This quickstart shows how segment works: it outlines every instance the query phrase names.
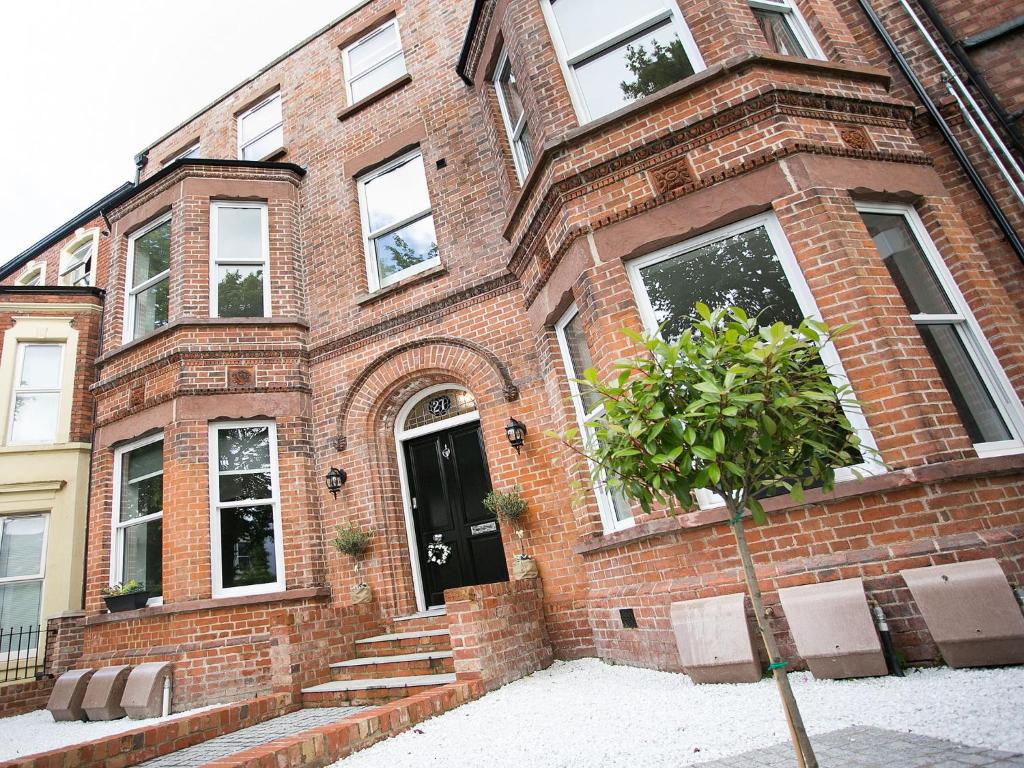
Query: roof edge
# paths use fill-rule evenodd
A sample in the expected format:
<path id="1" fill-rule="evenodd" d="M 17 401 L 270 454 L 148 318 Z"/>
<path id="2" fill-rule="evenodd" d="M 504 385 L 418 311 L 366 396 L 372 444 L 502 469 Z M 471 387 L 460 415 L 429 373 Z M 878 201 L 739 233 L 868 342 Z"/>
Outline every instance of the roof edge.
<path id="1" fill-rule="evenodd" d="M 458 62 L 456 66 L 456 73 L 469 85 L 473 85 L 474 81 L 465 71 L 471 43 L 476 34 L 485 0 L 475 0 Z"/>

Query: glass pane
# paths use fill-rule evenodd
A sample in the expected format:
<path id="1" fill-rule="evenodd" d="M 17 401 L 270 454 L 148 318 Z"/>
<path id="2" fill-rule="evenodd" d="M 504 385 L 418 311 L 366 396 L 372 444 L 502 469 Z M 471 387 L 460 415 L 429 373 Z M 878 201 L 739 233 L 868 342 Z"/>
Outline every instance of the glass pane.
<path id="1" fill-rule="evenodd" d="M 350 82 L 353 103 L 365 97 L 388 85 L 406 73 L 404 55 L 398 55 L 369 72 Z"/>
<path id="2" fill-rule="evenodd" d="M 8 630 L 40 625 L 40 605 L 42 580 L 19 583 L 0 585 L 0 629 Z M 35 647 L 35 637 L 30 644 L 27 634 L 23 637 L 19 648 L 18 636 L 14 635 L 13 641 L 8 637 L 0 646 L 0 652 L 24 650 L 28 650 Z"/>
<path id="3" fill-rule="evenodd" d="M 279 126 L 278 128 L 270 132 L 261 138 L 243 147 L 242 158 L 244 160 L 261 161 L 283 146 L 283 127 Z"/>
<path id="4" fill-rule="evenodd" d="M 275 125 L 282 122 L 281 103 L 280 95 L 277 95 L 256 109 L 241 118 L 239 127 L 242 144 L 247 142 Z"/>
<path id="5" fill-rule="evenodd" d="M 247 500 L 265 500 L 272 497 L 272 484 L 270 472 L 253 473 L 219 476 L 219 497 L 221 502 L 229 502 Z"/>
<path id="6" fill-rule="evenodd" d="M 90 272 L 91 264 L 87 262 L 77 266 L 64 274 L 62 282 L 66 285 L 78 286 L 79 285 L 88 285 L 90 280 Z"/>
<path id="7" fill-rule="evenodd" d="M 219 317 L 262 317 L 264 313 L 263 266 L 218 266 L 217 313 Z"/>
<path id="8" fill-rule="evenodd" d="M 622 107 L 634 100 L 646 96 L 693 74 L 694 70 L 670 21 L 656 27 L 576 66 L 577 79 L 591 116 L 595 119 Z"/>
<path id="9" fill-rule="evenodd" d="M 658 325 L 665 323 L 664 337 L 674 340 L 698 318 L 694 310 L 695 304 L 700 301 L 713 308 L 729 305 L 738 305 L 751 315 L 759 315 L 762 326 L 779 321 L 795 326 L 803 320 L 803 314 L 790 286 L 765 227 L 758 228 L 731 236 L 642 269 L 641 273 Z"/>
<path id="10" fill-rule="evenodd" d="M 964 425 L 974 443 L 992 442 L 1012 439 L 1012 435 L 998 410 L 988 389 L 955 327 L 951 325 L 921 325 L 918 328 L 929 350 Z"/>
<path id="11" fill-rule="evenodd" d="M 134 580 L 145 586 L 152 596 L 162 595 L 162 518 L 122 528 L 123 543 L 122 570 L 121 581 Z"/>
<path id="12" fill-rule="evenodd" d="M 170 234 L 170 219 L 162 224 L 134 240 L 133 267 L 132 285 L 136 286 L 167 270 L 169 266 Z"/>
<path id="13" fill-rule="evenodd" d="M 42 516 L 6 518 L 3 522 L 2 533 L 0 533 L 0 577 L 5 578 L 37 575 L 41 573 L 42 550 L 45 527 L 45 520 Z"/>
<path id="14" fill-rule="evenodd" d="M 32 277 L 24 281 L 22 285 L 28 286 L 32 286 L 41 285 L 42 277 L 42 271 L 40 270 L 33 273 Z"/>
<path id="15" fill-rule="evenodd" d="M 269 429 L 265 426 L 227 428 L 218 430 L 218 465 L 219 471 L 270 469 L 270 450 Z"/>
<path id="16" fill-rule="evenodd" d="M 608 496 L 611 503 L 612 510 L 615 520 L 619 522 L 632 519 L 632 512 L 628 501 L 620 489 L 617 488 L 612 490 L 606 490 L 605 492 Z"/>
<path id="17" fill-rule="evenodd" d="M 506 59 L 499 75 L 498 83 L 508 115 L 509 122 L 512 128 L 516 126 L 524 110 L 514 76 L 512 72 L 510 61 Z"/>
<path id="18" fill-rule="evenodd" d="M 262 224 L 262 213 L 261 208 L 217 206 L 217 249 L 216 256 L 218 261 L 263 261 Z"/>
<path id="19" fill-rule="evenodd" d="M 355 78 L 367 71 L 371 67 L 384 59 L 398 48 L 398 32 L 396 24 L 389 23 L 349 50 L 350 79 Z"/>
<path id="20" fill-rule="evenodd" d="M 123 522 L 162 512 L 163 476 L 163 442 L 159 441 L 131 451 L 122 456 L 122 466 L 119 519 Z"/>
<path id="21" fill-rule="evenodd" d="M 524 173 L 532 167 L 533 163 L 533 154 L 531 140 L 528 125 L 524 123 L 518 139 L 516 142 L 516 146 L 519 152 Z"/>
<path id="22" fill-rule="evenodd" d="M 395 167 L 367 182 L 364 187 L 364 193 L 370 232 L 376 232 L 394 223 L 426 210 L 430 207 L 422 156 L 418 154 Z"/>
<path id="23" fill-rule="evenodd" d="M 594 367 L 592 358 L 586 341 L 580 316 L 577 312 L 562 330 L 564 340 L 571 364 L 571 370 L 567 373 L 574 379 L 581 379 L 587 369 Z M 600 402 L 600 396 L 586 383 L 577 382 L 584 413 L 589 414 Z"/>
<path id="24" fill-rule="evenodd" d="M 752 9 L 766 39 L 771 47 L 775 52 L 783 55 L 806 56 L 806 53 L 796 37 L 788 19 L 790 13 L 759 9 Z"/>
<path id="25" fill-rule="evenodd" d="M 24 344 L 23 349 L 22 368 L 18 384 L 18 388 L 39 389 L 59 389 L 62 358 L 65 346 L 58 344 Z"/>
<path id="26" fill-rule="evenodd" d="M 181 154 L 175 159 L 183 159 L 200 158 L 200 145 L 196 144 Z"/>
<path id="27" fill-rule="evenodd" d="M 551 4 L 563 40 L 570 56 L 577 54 L 598 42 L 634 26 L 641 20 L 667 8 L 665 0 L 631 0 L 627 2 L 620 0 L 556 0 Z"/>
<path id="28" fill-rule="evenodd" d="M 379 278 L 382 283 L 388 278 L 425 261 L 439 258 L 433 217 L 429 215 L 423 218 L 374 241 L 378 267 Z"/>
<path id="29" fill-rule="evenodd" d="M 134 326 L 134 338 L 138 338 L 167 324 L 168 320 L 168 301 L 169 279 L 165 278 L 135 295 Z"/>
<path id="30" fill-rule="evenodd" d="M 948 314 L 955 313 L 954 309 L 904 216 L 900 214 L 861 213 L 865 224 L 911 314 Z"/>
<path id="31" fill-rule="evenodd" d="M 16 394 L 9 438 L 10 443 L 40 443 L 51 442 L 55 439 L 58 415 L 59 393 L 40 393 L 38 394 Z"/>
<path id="32" fill-rule="evenodd" d="M 219 516 L 221 543 L 222 586 L 226 588 L 260 584 L 273 583 L 277 578 L 272 506 L 254 506 L 239 508 L 222 509 Z"/>
<path id="33" fill-rule="evenodd" d="M 466 391 L 455 389 L 446 389 L 426 397 L 418 402 L 410 411 L 405 420 L 403 428 L 409 430 L 467 413 L 476 411 L 476 404 L 472 395 Z"/>

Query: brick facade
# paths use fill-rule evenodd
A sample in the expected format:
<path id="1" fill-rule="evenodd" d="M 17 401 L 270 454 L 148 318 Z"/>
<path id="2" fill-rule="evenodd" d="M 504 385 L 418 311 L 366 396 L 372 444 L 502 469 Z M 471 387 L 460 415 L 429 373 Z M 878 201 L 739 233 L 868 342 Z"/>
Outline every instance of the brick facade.
<path id="1" fill-rule="evenodd" d="M 933 662 L 937 652 L 898 573 L 901 568 L 995 556 L 1013 583 L 1024 581 L 1024 461 L 1021 456 L 981 457 L 857 210 L 857 203 L 900 202 L 916 210 L 1019 399 L 1024 389 L 1024 269 L 854 0 L 800 0 L 797 4 L 828 61 L 774 54 L 744 0 L 678 0 L 707 68 L 605 117 L 580 125 L 538 0 L 485 0 L 453 4 L 372 1 L 357 9 L 149 147 L 140 183 L 107 206 L 103 284 L 108 296 L 93 392 L 96 404 L 87 570 L 85 656 L 93 664 L 172 658 L 176 664 L 175 708 L 269 692 L 294 694 L 352 642 L 418 607 L 395 429 L 400 408 L 425 387 L 452 382 L 475 396 L 492 486 L 521 485 L 529 504 L 525 544 L 539 564 L 542 588 L 493 586 L 452 593 L 451 621 L 496 649 L 496 668 L 473 671 L 495 686 L 546 663 L 546 646 L 559 658 L 591 656 L 664 669 L 679 668 L 668 618 L 671 601 L 742 590 L 738 560 L 720 510 L 701 508 L 673 518 L 657 511 L 623 530 L 605 531 L 593 493 L 573 491 L 573 456 L 550 434 L 576 425 L 554 323 L 575 302 L 596 367 L 603 372 L 635 348 L 619 331 L 643 322 L 626 269 L 636 258 L 757 215 L 772 214 L 825 321 L 853 325 L 837 349 L 889 472 L 840 484 L 834 497 L 771 501 L 772 526 L 749 532 L 780 643 L 795 656 L 775 590 L 795 584 L 859 576 L 890 620 L 899 650 L 914 662 Z M 208 440 L 209 425 L 226 420 L 273 419 L 277 429 L 285 592 L 242 598 L 214 596 Z M 164 437 L 163 603 L 120 618 L 103 615 L 99 591 L 110 579 L 115 453 L 130 441 L 160 432 Z M 421 148 L 441 265 L 373 293 L 367 276 L 357 177 L 415 145 Z M 271 317 L 230 321 L 209 316 L 210 203 L 217 200 L 263 201 L 268 210 Z M 171 231 L 168 324 L 141 339 L 125 342 L 125 270 L 131 234 L 169 211 Z M 398 19 L 408 75 L 362 103 L 348 104 L 339 49 L 390 17 Z M 520 86 L 535 161 L 520 185 L 490 77 L 504 48 Z M 237 163 L 237 115 L 275 90 L 281 92 L 284 146 L 265 162 Z M 328 542 L 342 523 L 358 523 L 375 533 L 360 575 L 374 590 L 373 610 L 346 605 L 357 575 Z M 939 66 L 894 0 L 873 2 L 929 89 L 941 89 Z M 1018 230 L 1024 215 L 947 101 L 942 111 Z M 522 453 L 510 448 L 502 427 L 511 416 L 529 425 Z M 1012 104 L 1017 74 L 995 61 L 992 78 Z M 345 469 L 347 480 L 336 500 L 324 490 L 323 477 L 332 466 Z M 164 162 L 199 137 L 202 160 Z M 617 610 L 634 608 L 639 628 L 623 628 Z M 518 546 L 511 531 L 502 531 L 509 566 Z"/>

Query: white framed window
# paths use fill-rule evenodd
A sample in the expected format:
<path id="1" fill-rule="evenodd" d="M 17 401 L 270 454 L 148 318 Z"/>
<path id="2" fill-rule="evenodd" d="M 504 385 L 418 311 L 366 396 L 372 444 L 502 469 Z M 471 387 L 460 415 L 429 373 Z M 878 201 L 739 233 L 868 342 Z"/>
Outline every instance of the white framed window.
<path id="1" fill-rule="evenodd" d="M 8 632 L 37 627 L 41 622 L 41 608 L 48 520 L 46 515 L 19 515 L 0 517 L 0 633 Z M 31 640 L 33 645 L 17 647 L 18 639 L 0 635 L 0 653 L 34 651 L 36 637 L 26 633 L 23 640 Z"/>
<path id="2" fill-rule="evenodd" d="M 598 395 L 587 384 L 579 382 L 587 369 L 594 367 L 591 354 L 585 338 L 582 321 L 575 303 L 565 313 L 554 326 L 568 382 L 573 406 L 581 437 L 586 443 L 595 440 L 593 429 L 587 425 L 588 421 L 603 414 L 603 406 Z M 626 497 L 618 490 L 609 489 L 601 482 L 594 489 L 605 532 L 631 527 L 634 523 L 631 507 Z"/>
<path id="3" fill-rule="evenodd" d="M 238 149 L 238 157 L 243 160 L 261 161 L 284 146 L 281 91 L 277 91 L 240 114 L 237 119 Z"/>
<path id="4" fill-rule="evenodd" d="M 209 435 L 211 511 L 212 579 L 214 596 L 256 594 L 285 590 L 283 541 L 280 512 L 276 424 L 272 421 L 233 421 L 211 423 Z"/>
<path id="5" fill-rule="evenodd" d="M 16 285 L 24 287 L 37 286 L 45 285 L 45 280 L 46 266 L 45 262 L 38 262 L 32 261 L 27 264 L 16 280 Z"/>
<path id="6" fill-rule="evenodd" d="M 781 321 L 795 327 L 806 317 L 820 318 L 820 313 L 779 222 L 773 213 L 767 213 L 660 250 L 631 262 L 627 269 L 645 328 L 652 333 L 661 328 L 664 336 L 672 340 L 686 331 L 698 317 L 694 309 L 698 300 L 712 307 L 738 304 L 752 316 L 759 313 L 763 324 Z M 876 445 L 863 414 L 856 409 L 844 408 L 845 414 L 864 447 L 867 458 L 857 466 L 836 470 L 836 480 L 851 480 L 862 474 L 877 474 L 885 471 L 875 452 Z M 835 347 L 830 343 L 820 347 L 821 358 L 836 385 L 849 383 Z M 723 500 L 708 491 L 699 491 L 696 498 L 702 507 L 718 506 Z"/>
<path id="7" fill-rule="evenodd" d="M 946 386 L 955 407 L 979 455 L 996 455 L 1024 450 L 1024 409 L 943 259 L 914 208 L 899 204 L 857 204 L 862 218 Z"/>
<path id="8" fill-rule="evenodd" d="M 171 158 L 166 164 L 169 164 L 175 161 L 183 159 L 192 159 L 200 157 L 200 141 L 196 141 Z"/>
<path id="9" fill-rule="evenodd" d="M 502 118 L 510 144 L 518 180 L 522 184 L 533 163 L 533 154 L 528 124 L 517 81 L 513 73 L 507 50 L 502 50 L 495 70 L 494 85 Z"/>
<path id="10" fill-rule="evenodd" d="M 65 345 L 56 343 L 21 342 L 16 347 L 15 377 L 11 400 L 11 411 L 9 419 L 8 445 L 55 443 L 60 413 Z"/>
<path id="11" fill-rule="evenodd" d="M 369 290 L 372 292 L 439 264 L 440 260 L 421 150 L 417 149 L 389 162 L 357 180 L 368 275 Z"/>
<path id="12" fill-rule="evenodd" d="M 267 204 L 259 202 L 227 202 L 217 201 L 210 204 L 210 317 L 234 318 L 243 317 L 266 317 L 270 315 L 269 264 L 269 238 Z"/>
<path id="13" fill-rule="evenodd" d="M 579 121 L 583 124 L 599 118 L 704 69 L 704 62 L 675 0 L 541 0 L 542 7 Z"/>
<path id="14" fill-rule="evenodd" d="M 771 48 L 778 54 L 825 60 L 825 56 L 794 0 L 748 0 L 751 10 Z"/>
<path id="15" fill-rule="evenodd" d="M 169 212 L 129 237 L 126 276 L 125 320 L 123 338 L 127 342 L 145 335 L 167 324 L 169 316 L 170 239 L 171 229 L 171 214 Z"/>
<path id="16" fill-rule="evenodd" d="M 111 584 L 133 580 L 143 585 L 150 594 L 150 605 L 162 601 L 162 542 L 164 446 L 163 434 L 156 434 L 115 449 L 111 571 L 110 578 Z"/>
<path id="17" fill-rule="evenodd" d="M 347 47 L 342 52 L 346 86 L 349 104 L 353 104 L 383 88 L 407 73 L 399 32 L 397 19 L 391 19 Z"/>
<path id="18" fill-rule="evenodd" d="M 65 247 L 62 251 L 60 261 L 61 267 L 58 281 L 60 285 L 71 286 L 88 286 L 94 284 L 94 260 L 98 243 L 99 232 L 97 228 L 86 232 L 79 231 L 79 236 Z"/>

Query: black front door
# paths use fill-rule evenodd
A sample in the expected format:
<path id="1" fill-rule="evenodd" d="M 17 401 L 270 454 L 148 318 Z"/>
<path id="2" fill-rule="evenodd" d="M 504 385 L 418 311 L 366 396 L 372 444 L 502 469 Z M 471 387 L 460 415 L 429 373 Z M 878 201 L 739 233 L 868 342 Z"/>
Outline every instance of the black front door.
<path id="1" fill-rule="evenodd" d="M 479 424 L 472 423 L 408 441 L 405 447 L 416 537 L 427 605 L 439 605 L 444 602 L 443 591 L 449 588 L 509 580 L 497 519 L 483 507 L 482 499 L 492 489 Z M 443 547 L 430 548 L 434 543 L 446 545 L 450 550 L 446 558 Z"/>

